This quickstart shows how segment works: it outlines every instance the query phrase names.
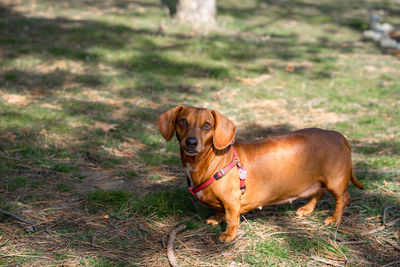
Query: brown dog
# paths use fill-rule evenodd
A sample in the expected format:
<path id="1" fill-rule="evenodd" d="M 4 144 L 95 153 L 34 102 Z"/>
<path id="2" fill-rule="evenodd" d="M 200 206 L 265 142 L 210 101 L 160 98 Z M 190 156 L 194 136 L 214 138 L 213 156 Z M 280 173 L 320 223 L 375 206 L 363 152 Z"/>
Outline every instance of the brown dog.
<path id="1" fill-rule="evenodd" d="M 208 224 L 217 225 L 225 219 L 227 226 L 226 231 L 220 235 L 219 241 L 231 241 L 236 237 L 240 219 L 240 214 L 265 206 L 290 202 L 296 199 L 310 197 L 310 201 L 296 212 L 298 216 L 309 215 L 313 212 L 318 200 L 325 194 L 325 188 L 336 198 L 336 205 L 333 215 L 325 219 L 325 224 L 339 224 L 345 207 L 349 203 L 350 197 L 347 191 L 350 179 L 359 189 L 363 188 L 352 172 L 351 151 L 350 145 L 344 136 L 337 132 L 313 128 L 300 130 L 284 135 L 251 142 L 237 142 L 232 145 L 235 135 L 235 124 L 217 111 L 180 105 L 161 114 L 158 119 L 159 129 L 162 135 L 167 141 L 171 140 L 175 132 L 180 145 L 181 160 L 189 178 L 192 186 L 198 186 L 206 181 L 211 183 L 200 191 L 195 193 L 199 200 L 217 210 L 216 215 L 206 220 Z M 240 188 L 244 186 L 239 178 L 240 164 L 227 171 L 225 176 L 218 178 L 218 171 L 233 162 L 236 150 L 241 163 L 247 170 L 248 176 L 245 181 L 246 189 L 245 194 Z"/>

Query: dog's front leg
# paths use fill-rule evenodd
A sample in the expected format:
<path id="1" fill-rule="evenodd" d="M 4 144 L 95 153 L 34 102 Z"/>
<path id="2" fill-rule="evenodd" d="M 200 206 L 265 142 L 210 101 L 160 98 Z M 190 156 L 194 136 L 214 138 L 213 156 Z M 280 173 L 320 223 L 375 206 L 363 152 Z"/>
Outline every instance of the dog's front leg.
<path id="1" fill-rule="evenodd" d="M 218 239 L 219 241 L 223 242 L 227 242 L 231 241 L 235 239 L 238 231 L 240 219 L 240 201 L 238 200 L 236 201 L 230 202 L 226 205 L 224 205 L 225 213 L 225 219 L 227 226 L 225 232 L 220 235 Z"/>

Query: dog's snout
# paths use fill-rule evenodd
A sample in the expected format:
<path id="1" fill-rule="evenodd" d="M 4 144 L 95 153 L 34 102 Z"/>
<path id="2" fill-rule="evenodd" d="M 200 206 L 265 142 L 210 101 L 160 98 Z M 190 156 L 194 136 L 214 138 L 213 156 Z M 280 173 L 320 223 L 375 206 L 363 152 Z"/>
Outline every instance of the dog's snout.
<path id="1" fill-rule="evenodd" d="M 192 148 L 193 149 L 197 147 L 198 143 L 198 139 L 194 137 L 188 137 L 186 140 L 186 145 L 188 148 Z"/>

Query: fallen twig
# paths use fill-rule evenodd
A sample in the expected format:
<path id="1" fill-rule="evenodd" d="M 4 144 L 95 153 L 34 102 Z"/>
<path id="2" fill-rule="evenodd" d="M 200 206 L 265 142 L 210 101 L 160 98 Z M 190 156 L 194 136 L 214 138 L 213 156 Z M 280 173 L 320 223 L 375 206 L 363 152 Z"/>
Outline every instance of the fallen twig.
<path id="1" fill-rule="evenodd" d="M 324 259 L 314 255 L 312 255 L 311 258 L 316 261 L 320 262 L 333 266 L 343 267 L 346 265 L 340 264 L 338 263 L 330 260 Z"/>
<path id="2" fill-rule="evenodd" d="M 395 249 L 400 251 L 400 247 L 395 241 L 390 239 L 384 238 L 383 240 L 387 243 L 393 246 Z"/>
<path id="3" fill-rule="evenodd" d="M 342 245 L 356 245 L 365 243 L 365 241 L 339 241 L 339 244 Z"/>
<path id="4" fill-rule="evenodd" d="M 386 227 L 390 227 L 395 225 L 399 220 L 400 222 L 400 217 L 398 217 L 385 224 Z"/>
<path id="5" fill-rule="evenodd" d="M 389 207 L 385 207 L 383 214 L 383 221 L 382 223 L 383 225 L 370 230 L 361 232 L 360 235 L 363 236 L 374 234 L 378 232 L 382 231 L 387 228 L 390 227 L 394 226 L 399 220 L 400 222 L 400 217 L 395 218 L 388 222 L 386 222 L 387 212 L 388 209 L 395 207 L 396 206 L 387 206 Z"/>
<path id="6" fill-rule="evenodd" d="M 126 255 L 134 258 L 138 256 L 120 249 L 116 249 L 113 251 L 105 247 L 98 244 L 96 244 L 93 242 L 84 241 L 80 241 L 79 243 L 94 247 L 95 248 L 101 249 L 109 254 L 109 255 L 116 251 L 117 253 L 124 254 Z"/>
<path id="7" fill-rule="evenodd" d="M 21 254 L 0 254 L 1 257 L 25 257 L 40 258 L 49 259 L 49 257 L 41 255 L 37 255 Z"/>
<path id="8" fill-rule="evenodd" d="M 381 226 L 377 227 L 373 229 L 366 231 L 361 232 L 360 235 L 362 236 L 371 235 L 379 232 L 384 230 L 387 227 L 385 226 Z"/>
<path id="9" fill-rule="evenodd" d="M 3 214 L 14 218 L 25 223 L 32 225 L 34 227 L 32 228 L 35 232 L 36 231 L 35 227 L 33 225 L 35 224 L 22 218 L 10 212 L 2 210 L 3 209 L 0 209 L 0 213 L 2 213 Z"/>
<path id="10" fill-rule="evenodd" d="M 400 264 L 400 261 L 394 261 L 396 262 L 392 262 L 382 266 L 382 267 L 397 266 L 397 264 Z"/>
<path id="11" fill-rule="evenodd" d="M 177 267 L 178 265 L 178 263 L 176 259 L 173 251 L 173 247 L 176 236 L 178 234 L 186 229 L 186 225 L 183 224 L 172 230 L 169 236 L 169 238 L 167 248 L 167 254 L 169 262 L 172 267 Z"/>
<path id="12" fill-rule="evenodd" d="M 385 207 L 383 215 L 383 225 L 387 225 L 386 220 L 387 215 L 387 211 L 388 209 L 396 207 L 395 205 L 393 205 Z M 390 221 L 389 223 L 391 223 Z"/>
<path id="13" fill-rule="evenodd" d="M 5 242 L 0 244 L 0 248 L 6 245 L 10 242 L 11 239 L 9 239 Z"/>

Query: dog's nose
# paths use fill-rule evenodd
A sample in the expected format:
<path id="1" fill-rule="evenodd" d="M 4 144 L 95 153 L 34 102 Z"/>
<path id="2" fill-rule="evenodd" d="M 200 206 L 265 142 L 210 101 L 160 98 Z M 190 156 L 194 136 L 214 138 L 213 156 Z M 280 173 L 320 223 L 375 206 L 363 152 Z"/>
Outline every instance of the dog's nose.
<path id="1" fill-rule="evenodd" d="M 193 137 L 188 137 L 186 140 L 186 146 L 189 148 L 196 148 L 197 144 L 198 146 L 198 142 L 197 138 Z"/>

